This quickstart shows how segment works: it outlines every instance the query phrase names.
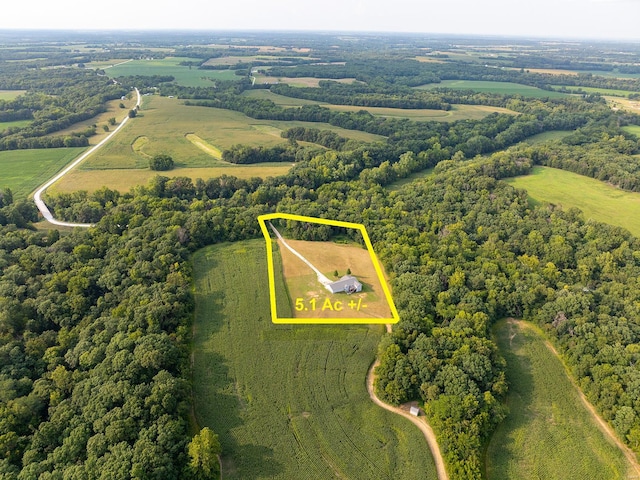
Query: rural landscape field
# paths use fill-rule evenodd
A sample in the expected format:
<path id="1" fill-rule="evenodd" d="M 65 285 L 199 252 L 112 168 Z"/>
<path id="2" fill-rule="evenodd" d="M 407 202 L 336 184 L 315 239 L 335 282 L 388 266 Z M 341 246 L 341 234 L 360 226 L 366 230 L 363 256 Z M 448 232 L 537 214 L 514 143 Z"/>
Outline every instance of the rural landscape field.
<path id="1" fill-rule="evenodd" d="M 640 469 L 640 43 L 388 33 L 205 31 L 76 32 L 0 30 L 0 479 L 432 479 L 436 480 L 639 479 Z M 279 218 L 265 234 L 263 218 Z"/>

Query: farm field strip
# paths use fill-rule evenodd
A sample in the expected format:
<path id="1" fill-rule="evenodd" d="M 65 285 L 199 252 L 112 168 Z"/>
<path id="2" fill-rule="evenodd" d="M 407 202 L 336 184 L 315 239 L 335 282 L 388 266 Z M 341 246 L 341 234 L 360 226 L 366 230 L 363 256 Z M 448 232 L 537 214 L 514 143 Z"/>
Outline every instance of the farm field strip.
<path id="1" fill-rule="evenodd" d="M 58 193 L 82 190 L 93 192 L 104 186 L 125 193 L 137 185 L 145 185 L 153 178 L 158 175 L 170 177 L 188 177 L 194 181 L 199 178 L 204 180 L 225 175 L 246 179 L 254 177 L 264 178 L 285 175 L 290 169 L 292 165 L 279 163 L 261 163 L 254 166 L 234 166 L 236 165 L 192 168 L 184 167 L 162 172 L 149 170 L 148 168 L 134 169 L 74 170 L 68 174 L 51 187 L 51 191 Z"/>
<path id="2" fill-rule="evenodd" d="M 636 236 L 640 236 L 640 193 L 627 192 L 598 180 L 562 170 L 548 167 L 534 167 L 529 175 L 504 180 L 515 187 L 526 190 L 532 202 L 537 203 L 549 203 L 561 205 L 566 209 L 573 207 L 578 208 L 584 213 L 585 218 L 622 227 L 628 230 Z"/>
<path id="3" fill-rule="evenodd" d="M 435 468 L 422 434 L 406 420 L 383 410 L 370 401 L 364 379 L 374 358 L 383 327 L 332 325 L 297 326 L 272 324 L 270 320 L 265 244 L 261 239 L 207 247 L 195 253 L 193 261 L 195 278 L 194 367 L 193 379 L 196 416 L 200 426 L 209 426 L 219 435 L 223 446 L 223 479 L 252 478 L 322 478 L 377 479 L 400 478 L 413 479 L 436 478 Z"/>
<path id="4" fill-rule="evenodd" d="M 219 148 L 215 146 L 210 144 L 196 135 L 194 134 L 186 134 L 186 138 L 194 145 L 217 160 L 222 160 L 222 152 Z"/>
<path id="5" fill-rule="evenodd" d="M 10 101 L 27 92 L 25 91 L 27 90 L 0 90 L 0 100 Z"/>
<path id="6" fill-rule="evenodd" d="M 470 89 L 481 93 L 514 94 L 537 98 L 558 98 L 568 95 L 560 92 L 549 91 L 534 87 L 515 83 L 507 82 L 480 81 L 468 80 L 443 80 L 443 82 L 424 85 L 417 87 L 419 89 L 447 88 L 456 89 Z"/>
<path id="7" fill-rule="evenodd" d="M 549 479 L 578 480 L 587 478 L 594 480 L 639 478 L 614 441 L 601 430 L 591 413 L 582 402 L 579 391 L 569 378 L 561 361 L 548 346 L 541 332 L 526 321 L 504 320 L 495 325 L 494 332 L 501 352 L 507 361 L 507 379 L 510 385 L 507 401 L 509 412 L 507 417 L 498 427 L 490 441 L 487 450 L 487 478 Z"/>
<path id="8" fill-rule="evenodd" d="M 552 85 L 553 88 L 559 89 L 564 88 L 569 91 L 573 93 L 580 93 L 579 91 L 587 93 L 597 93 L 597 94 L 614 96 L 627 97 L 631 94 L 636 92 L 632 90 L 626 90 L 612 89 L 592 87 L 572 86 Z"/>
<path id="9" fill-rule="evenodd" d="M 27 126 L 32 123 L 32 120 L 15 120 L 17 121 L 1 122 L 0 123 L 0 132 L 9 128 L 16 127 L 23 127 Z"/>

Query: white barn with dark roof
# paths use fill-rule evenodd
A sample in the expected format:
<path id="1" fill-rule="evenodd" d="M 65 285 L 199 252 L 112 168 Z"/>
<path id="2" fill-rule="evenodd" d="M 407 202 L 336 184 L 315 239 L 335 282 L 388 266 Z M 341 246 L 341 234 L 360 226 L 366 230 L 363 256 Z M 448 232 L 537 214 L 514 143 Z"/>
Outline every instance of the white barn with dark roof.
<path id="1" fill-rule="evenodd" d="M 349 294 L 359 292 L 362 290 L 362 284 L 358 281 L 356 277 L 349 275 L 345 275 L 338 280 L 325 285 L 326 289 L 333 293 L 345 292 Z"/>

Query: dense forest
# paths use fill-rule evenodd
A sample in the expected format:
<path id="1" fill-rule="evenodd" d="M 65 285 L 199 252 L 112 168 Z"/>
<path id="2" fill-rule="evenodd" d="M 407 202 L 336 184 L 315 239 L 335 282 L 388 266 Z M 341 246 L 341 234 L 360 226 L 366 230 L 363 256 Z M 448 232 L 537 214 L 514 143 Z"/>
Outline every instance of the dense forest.
<path id="1" fill-rule="evenodd" d="M 171 77 L 122 77 L 119 85 L 86 69 L 16 70 L 0 75 L 0 88 L 21 88 L 29 93 L 0 103 L 0 118 L 33 120 L 30 126 L 11 131 L 0 140 L 8 148 L 29 148 L 44 135 L 101 112 L 105 101 L 127 93 L 134 83 L 185 99 L 187 104 L 231 109 L 259 118 L 322 122 L 384 136 L 378 143 L 355 142 L 327 130 L 298 127 L 282 132 L 288 143 L 271 148 L 237 145 L 223 152 L 225 160 L 235 163 L 285 161 L 297 164 L 281 177 L 241 179 L 229 175 L 211 179 L 159 176 L 126 194 L 103 188 L 95 192 L 51 195 L 46 200 L 58 218 L 97 224 L 94 228 L 61 235 L 57 230 L 37 231 L 31 225 L 38 217 L 34 205 L 0 189 L 0 475 L 8 479 L 57 478 L 210 479 L 210 459 L 201 450 L 205 431 L 196 436 L 191 417 L 189 346 L 193 307 L 190 254 L 208 244 L 261 237 L 258 215 L 282 212 L 364 224 L 389 275 L 401 320 L 380 343 L 376 387 L 377 395 L 393 404 L 420 399 L 435 431 L 452 479 L 482 478 L 485 443 L 506 413 L 506 365 L 489 333 L 492 323 L 507 316 L 530 319 L 540 325 L 561 353 L 584 392 L 625 443 L 640 454 L 640 381 L 636 366 L 640 355 L 637 299 L 640 294 L 640 242 L 623 229 L 585 220 L 578 211 L 529 204 L 526 193 L 500 180 L 529 172 L 533 165 L 549 165 L 601 179 L 628 190 L 640 190 L 639 139 L 621 128 L 640 121 L 638 115 L 613 110 L 597 95 L 534 99 L 521 96 L 446 90 L 423 92 L 410 86 L 451 78 L 506 80 L 533 85 L 549 85 L 545 75 L 473 65 L 422 63 L 401 58 L 361 60 L 343 51 L 344 64 L 313 65 L 305 58 L 294 67 L 271 65 L 270 75 L 312 76 L 323 67 L 323 78 L 357 78 L 361 83 L 322 82 L 318 88 L 269 87 L 279 94 L 331 103 L 404 108 L 451 108 L 455 103 L 507 107 L 515 114 L 493 113 L 480 120 L 425 122 L 375 116 L 366 111 L 338 112 L 318 105 L 290 108 L 242 95 L 253 87 L 246 77 L 207 88 L 180 87 Z M 531 145 L 518 143 L 536 134 L 555 130 L 571 130 L 562 140 Z M 595 76 L 581 84 L 636 88 L 637 83 Z M 392 190 L 385 187 L 431 167 L 432 174 Z M 329 60 L 339 61 L 320 38 L 309 38 Z M 233 55 L 255 54 L 253 49 L 234 49 Z M 563 76 L 555 76 L 553 82 L 568 85 Z M 212 52 L 200 47 L 202 59 Z"/>

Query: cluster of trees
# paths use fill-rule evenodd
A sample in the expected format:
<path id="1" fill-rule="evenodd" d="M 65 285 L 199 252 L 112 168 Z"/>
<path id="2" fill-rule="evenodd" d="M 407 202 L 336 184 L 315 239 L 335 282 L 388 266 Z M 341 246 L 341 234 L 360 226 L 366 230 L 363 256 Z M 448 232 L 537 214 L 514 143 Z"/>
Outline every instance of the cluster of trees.
<path id="1" fill-rule="evenodd" d="M 173 158 L 169 155 L 165 154 L 159 154 L 152 157 L 149 161 L 149 166 L 151 170 L 160 171 L 165 171 L 170 170 L 174 168 L 174 162 Z"/>

